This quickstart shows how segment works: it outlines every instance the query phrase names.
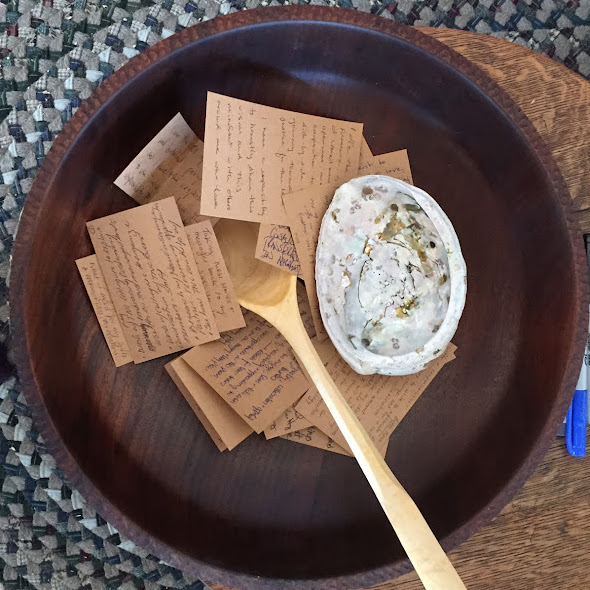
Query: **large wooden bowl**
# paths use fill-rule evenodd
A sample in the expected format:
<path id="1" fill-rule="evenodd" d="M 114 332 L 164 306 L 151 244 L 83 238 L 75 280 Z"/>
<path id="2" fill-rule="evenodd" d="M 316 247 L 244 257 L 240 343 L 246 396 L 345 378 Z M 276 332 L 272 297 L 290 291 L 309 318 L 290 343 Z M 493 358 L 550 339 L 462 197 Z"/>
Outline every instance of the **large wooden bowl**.
<path id="1" fill-rule="evenodd" d="M 587 309 L 584 257 L 563 180 L 545 145 L 513 102 L 477 68 L 447 48 L 416 31 L 373 16 L 345 10 L 297 7 L 243 12 L 198 25 L 155 45 L 105 82 L 81 108 L 57 140 L 38 175 L 26 205 L 15 246 L 11 293 L 13 330 L 20 375 L 44 437 L 69 479 L 98 511 L 132 539 L 169 562 L 201 577 L 239 588 L 362 588 L 405 572 L 410 566 L 354 460 L 279 440 L 267 442 L 253 436 L 231 453 L 219 453 L 163 369 L 166 358 L 136 366 L 114 368 L 73 261 L 92 252 L 84 222 L 134 205 L 112 182 L 140 148 L 179 110 L 199 134 L 203 133 L 206 90 L 298 111 L 363 122 L 374 154 L 408 147 L 415 182 L 437 198 L 457 229 L 467 263 L 470 293 L 456 339 L 458 360 L 447 365 L 394 433 L 386 460 L 418 503 L 446 550 L 456 546 L 491 519 L 507 502 L 542 458 L 562 419 L 579 370 Z"/>

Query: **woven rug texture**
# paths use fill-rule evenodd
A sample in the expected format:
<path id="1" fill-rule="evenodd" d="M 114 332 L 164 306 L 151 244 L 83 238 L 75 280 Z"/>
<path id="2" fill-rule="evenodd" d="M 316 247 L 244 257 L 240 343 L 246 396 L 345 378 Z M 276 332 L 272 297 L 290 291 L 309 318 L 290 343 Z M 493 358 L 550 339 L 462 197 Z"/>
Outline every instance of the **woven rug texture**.
<path id="1" fill-rule="evenodd" d="M 158 41 L 196 23 L 240 10 L 284 4 L 313 4 L 352 8 L 404 23 L 455 28 L 498 36 L 543 53 L 590 79 L 590 0 L 426 0 L 420 1 L 338 0 L 284 1 L 270 0 L 167 0 L 161 1 L 101 0 L 26 0 L 1 2 L 0 15 L 0 355 L 9 349 L 8 281 L 11 251 L 20 213 L 37 170 L 59 132 L 81 104 L 99 84 L 130 59 Z M 205 586 L 136 546 L 96 513 L 76 490 L 72 489 L 45 446 L 37 430 L 14 370 L 0 386 L 0 590 L 36 588 L 45 590 L 88 589 L 124 590 L 169 588 L 199 590 Z"/>

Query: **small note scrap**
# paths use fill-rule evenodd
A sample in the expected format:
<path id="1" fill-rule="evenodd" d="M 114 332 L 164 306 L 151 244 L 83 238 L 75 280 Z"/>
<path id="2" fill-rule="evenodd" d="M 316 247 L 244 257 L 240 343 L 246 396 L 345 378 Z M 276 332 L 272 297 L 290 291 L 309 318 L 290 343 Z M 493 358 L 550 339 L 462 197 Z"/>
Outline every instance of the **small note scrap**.
<path id="1" fill-rule="evenodd" d="M 267 440 L 292 432 L 313 426 L 305 417 L 294 409 L 294 407 L 290 407 L 282 414 L 268 427 L 264 430 L 264 434 Z"/>
<path id="2" fill-rule="evenodd" d="M 93 308 L 97 317 L 99 324 L 116 367 L 132 362 L 132 358 L 120 323 L 96 256 L 92 255 L 81 259 L 75 260 Z"/>
<path id="3" fill-rule="evenodd" d="M 321 341 L 327 337 L 320 314 L 315 281 L 315 256 L 320 228 L 323 216 L 333 197 L 336 186 L 317 186 L 302 190 L 292 194 L 285 195 L 284 200 L 285 208 L 290 221 L 289 223 L 294 242 L 298 253 L 301 266 L 300 274 L 304 280 L 309 301 L 317 338 Z"/>
<path id="4" fill-rule="evenodd" d="M 220 337 L 215 322 L 177 206 L 172 197 L 88 222 L 87 226 L 100 266 L 134 362 L 139 363 L 210 341 Z"/>
<path id="5" fill-rule="evenodd" d="M 224 333 L 219 340 L 195 347 L 183 355 L 183 359 L 206 380 L 246 423 L 258 433 L 270 426 L 284 411 L 295 403 L 309 388 L 309 384 L 297 361 L 292 349 L 278 331 L 259 316 L 247 311 L 244 315 L 246 322 L 246 327 L 236 331 Z"/>
<path id="6" fill-rule="evenodd" d="M 300 274 L 300 263 L 289 227 L 278 225 L 273 225 L 261 223 L 255 253 L 256 258 L 279 268 L 296 276 Z"/>
<path id="7" fill-rule="evenodd" d="M 352 453 L 344 448 L 314 426 L 310 426 L 301 430 L 291 432 L 281 435 L 281 438 L 302 444 L 348 456 L 352 456 Z"/>
<path id="8" fill-rule="evenodd" d="M 399 179 L 410 184 L 413 184 L 412 176 L 410 166 L 407 150 L 399 150 L 399 151 L 387 153 L 382 155 L 373 156 L 360 162 L 359 167 L 359 176 L 376 174 L 380 175 L 384 175 Z"/>
<path id="9" fill-rule="evenodd" d="M 222 332 L 244 327 L 245 323 L 240 306 L 210 220 L 206 220 L 185 227 L 189 242 L 194 254 L 198 269 L 205 288 L 213 313 L 218 330 Z"/>
<path id="10" fill-rule="evenodd" d="M 337 354 L 327 364 L 327 369 L 343 395 L 377 447 L 384 457 L 391 434 L 422 393 L 446 363 L 454 359 L 456 347 L 451 343 L 443 354 L 429 364 L 427 368 L 416 374 L 407 376 L 359 375 Z M 311 390 L 295 406 L 296 410 L 304 416 L 314 425 L 344 448 L 349 449 L 345 441 L 329 411 L 317 390 Z"/>
<path id="11" fill-rule="evenodd" d="M 220 450 L 231 450 L 248 437 L 253 431 L 222 399 L 217 393 L 181 356 L 164 366 L 167 371 L 213 440 Z"/>
<path id="12" fill-rule="evenodd" d="M 207 97 L 201 209 L 201 214 L 256 222 L 286 225 L 287 220 L 281 197 L 306 187 L 321 184 L 332 185 L 340 179 L 354 177 L 358 169 L 363 125 L 293 112 L 257 104 L 209 92 Z"/>
<path id="13" fill-rule="evenodd" d="M 179 112 L 145 147 L 123 171 L 113 183 L 120 188 L 140 204 L 146 204 L 165 198 L 174 197 L 176 201 L 184 224 L 192 224 L 206 217 L 200 215 L 201 188 L 204 144 L 194 133 Z"/>
<path id="14" fill-rule="evenodd" d="M 361 144 L 360 156 L 359 161 L 359 173 L 363 167 L 368 162 L 372 160 L 373 154 L 364 136 L 363 136 Z"/>
<path id="15" fill-rule="evenodd" d="M 283 195 L 283 200 L 293 241 L 300 263 L 300 269 L 299 274 L 303 279 L 305 283 L 316 333 L 320 341 L 327 337 L 320 314 L 315 281 L 315 258 L 319 233 L 323 217 L 331 202 L 338 185 L 309 187 L 292 194 Z M 407 182 L 412 182 L 411 173 L 407 150 L 401 150 L 378 156 L 372 156 L 358 167 L 358 175 L 369 174 L 381 174 L 393 176 Z"/>
<path id="16" fill-rule="evenodd" d="M 166 370 L 199 420 L 219 451 L 226 451 L 228 448 L 219 435 L 198 404 L 192 396 L 189 388 L 185 385 L 185 381 L 180 377 L 179 372 L 183 370 L 180 368 L 178 372 L 173 364 L 175 361 L 174 361 L 164 366 Z M 182 363 L 181 359 L 176 359 L 176 363 L 180 360 Z M 188 366 L 185 362 L 184 366 Z"/>

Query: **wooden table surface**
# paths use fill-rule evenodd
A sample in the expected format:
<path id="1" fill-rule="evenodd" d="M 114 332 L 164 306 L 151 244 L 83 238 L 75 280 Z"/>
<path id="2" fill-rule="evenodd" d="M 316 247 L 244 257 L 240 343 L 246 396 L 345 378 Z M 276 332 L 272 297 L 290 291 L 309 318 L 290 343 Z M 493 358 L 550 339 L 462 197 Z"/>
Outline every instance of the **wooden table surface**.
<path id="1" fill-rule="evenodd" d="M 446 44 L 479 66 L 516 101 L 549 146 L 563 174 L 573 199 L 582 231 L 590 234 L 590 83 L 577 74 L 548 58 L 523 47 L 490 36 L 455 30 L 423 27 L 419 30 Z"/>
<path id="2" fill-rule="evenodd" d="M 590 458 L 572 458 L 567 454 L 564 439 L 557 439 L 539 468 L 514 499 L 492 523 L 450 554 L 450 558 L 469 590 L 565 590 L 582 589 L 590 586 Z M 517 102 L 549 146 L 561 169 L 573 199 L 582 231 L 590 234 L 590 83 L 550 59 L 524 48 L 495 38 L 457 30 L 422 28 L 423 32 L 443 42 L 481 67 Z M 414 572 L 376 587 L 380 590 L 417 590 L 424 589 Z M 222 586 L 211 584 L 217 590 L 223 590 Z"/>

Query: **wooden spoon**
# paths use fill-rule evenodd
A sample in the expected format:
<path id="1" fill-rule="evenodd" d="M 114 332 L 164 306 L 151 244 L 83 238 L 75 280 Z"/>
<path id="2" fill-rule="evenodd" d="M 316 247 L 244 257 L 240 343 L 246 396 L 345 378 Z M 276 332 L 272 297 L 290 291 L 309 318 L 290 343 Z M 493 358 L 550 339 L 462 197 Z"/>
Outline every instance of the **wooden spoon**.
<path id="1" fill-rule="evenodd" d="M 296 277 L 254 258 L 259 224 L 222 219 L 215 226 L 215 231 L 240 304 L 268 321 L 285 337 L 305 367 L 330 411 L 365 475 L 424 586 L 428 590 L 450 590 L 465 589 L 464 585 L 414 502 L 393 474 L 329 375 L 307 334 L 299 313 L 296 292 Z"/>

